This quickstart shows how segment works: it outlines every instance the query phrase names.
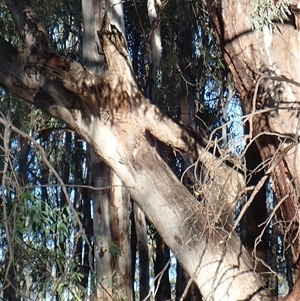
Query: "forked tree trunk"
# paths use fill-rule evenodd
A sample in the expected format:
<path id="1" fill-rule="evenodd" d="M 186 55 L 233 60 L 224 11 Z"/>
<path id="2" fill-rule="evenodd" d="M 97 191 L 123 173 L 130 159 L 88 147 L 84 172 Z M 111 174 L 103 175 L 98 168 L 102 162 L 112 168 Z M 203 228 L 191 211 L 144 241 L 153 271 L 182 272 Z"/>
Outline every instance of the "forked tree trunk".
<path id="1" fill-rule="evenodd" d="M 96 76 L 74 60 L 59 57 L 53 53 L 49 55 L 48 40 L 41 28 L 36 24 L 29 6 L 23 7 L 26 3 L 9 1 L 9 8 L 24 40 L 24 52 L 20 52 L 0 37 L 0 82 L 11 92 L 29 102 L 33 103 L 66 123 L 86 140 L 98 156 L 113 168 L 136 202 L 156 228 L 189 275 L 195 282 L 206 300 L 234 301 L 239 300 L 269 300 L 267 292 L 261 289 L 262 283 L 255 273 L 248 253 L 242 246 L 238 237 L 227 222 L 232 209 L 235 207 L 237 194 L 244 188 L 243 179 L 237 172 L 217 160 L 205 150 L 194 133 L 183 126 L 175 123 L 143 97 L 135 80 L 124 38 L 116 28 L 109 25 L 109 21 L 99 33 L 108 68 L 103 77 Z M 149 132 L 163 142 L 201 161 L 211 173 L 210 193 L 206 195 L 206 201 L 200 204 L 196 201 L 149 144 L 146 137 Z M 1 118 L 3 125 L 7 123 Z"/>

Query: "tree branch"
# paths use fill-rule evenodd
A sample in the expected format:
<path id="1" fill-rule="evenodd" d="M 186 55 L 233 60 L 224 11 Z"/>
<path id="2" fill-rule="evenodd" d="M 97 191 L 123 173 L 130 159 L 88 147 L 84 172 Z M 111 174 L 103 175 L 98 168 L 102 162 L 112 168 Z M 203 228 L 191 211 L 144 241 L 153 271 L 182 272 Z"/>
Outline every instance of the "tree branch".
<path id="1" fill-rule="evenodd" d="M 122 65 L 123 75 L 126 74 L 126 78 L 120 78 L 115 71 L 108 70 L 103 77 L 96 76 L 75 60 L 68 60 L 59 56 L 47 57 L 30 56 L 28 62 L 26 57 L 20 53 L 7 42 L 0 38 L 0 63 L 3 59 L 0 69 L 0 84 L 7 88 L 10 92 L 40 107 L 67 123 L 75 132 L 78 127 L 72 118 L 79 113 L 74 114 L 76 109 L 82 109 L 88 114 L 101 115 L 109 110 L 108 119 L 121 120 L 124 113 L 132 116 L 136 121 L 143 132 L 148 131 L 160 141 L 202 162 L 211 173 L 222 188 L 228 191 L 228 202 L 233 205 L 239 190 L 244 188 L 244 180 L 242 175 L 219 160 L 207 150 L 200 136 L 186 126 L 176 123 L 162 112 L 139 92 L 129 64 L 121 54 L 116 59 L 121 65 L 121 60 L 125 61 Z M 64 112 L 68 111 L 73 117 L 66 119 L 66 115 L 62 116 L 57 112 L 59 107 Z M 103 48 L 112 47 L 109 43 L 109 38 Z M 126 100 L 119 96 L 114 99 L 114 95 L 126 95 Z M 116 94 L 120 86 L 126 87 Z M 113 64 L 113 69 L 121 66 Z M 119 110 L 123 105 L 125 112 Z M 84 108 L 82 101 L 88 106 Z M 58 60 L 62 64 L 55 64 Z M 68 69 L 64 69 L 68 62 Z M 124 108 L 124 102 L 128 103 Z"/>
<path id="2" fill-rule="evenodd" d="M 6 4 L 9 10 L 17 28 L 21 35 L 25 44 L 25 49 L 27 50 L 27 54 L 35 54 L 44 51 L 48 51 L 51 49 L 50 45 L 50 41 L 48 36 L 40 24 L 35 13 L 31 7 L 28 0 L 18 1 L 20 0 L 5 0 Z"/>

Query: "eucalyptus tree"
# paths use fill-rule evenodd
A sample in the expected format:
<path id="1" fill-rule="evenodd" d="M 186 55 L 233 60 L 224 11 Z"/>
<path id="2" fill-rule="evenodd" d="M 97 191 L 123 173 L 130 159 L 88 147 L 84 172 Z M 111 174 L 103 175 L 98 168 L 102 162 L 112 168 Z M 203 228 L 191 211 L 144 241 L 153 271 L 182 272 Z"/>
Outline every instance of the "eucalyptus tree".
<path id="1" fill-rule="evenodd" d="M 111 298 L 117 299 L 118 287 L 122 287 L 122 293 L 128 301 L 133 299 L 133 291 L 130 247 L 129 226 L 129 208 L 130 196 L 115 173 L 101 160 L 97 157 L 92 149 L 90 149 L 90 154 L 91 174 L 93 186 L 97 188 L 93 194 L 93 224 L 95 268 L 96 281 L 95 290 L 95 299 L 108 300 Z M 117 27 L 119 31 L 125 35 L 125 30 L 123 12 L 123 8 L 121 4 L 115 1 L 82 1 L 83 21 L 83 53 L 82 60 L 86 67 L 97 76 L 103 75 L 105 68 L 105 59 L 98 41 L 97 31 L 105 21 L 105 18 L 109 17 L 111 24 Z"/>
<path id="2" fill-rule="evenodd" d="M 6 0 L 6 4 L 17 29 L 21 43 L 19 48 L 0 36 L 0 84 L 9 92 L 58 119 L 87 142 L 96 156 L 111 167 L 136 203 L 155 227 L 187 273 L 196 284 L 205 300 L 271 300 L 268 291 L 264 289 L 262 281 L 255 272 L 252 259 L 233 230 L 233 212 L 244 192 L 246 185 L 241 163 L 228 158 L 225 164 L 224 159 L 212 154 L 204 139 L 190 128 L 170 118 L 147 99 L 141 91 L 141 82 L 146 79 L 139 72 L 145 65 L 132 65 L 122 28 L 115 25 L 113 12 L 116 6 L 106 6 L 102 23 L 91 5 L 89 21 L 99 25 L 99 29 L 90 25 L 91 39 L 83 43 L 86 47 L 91 46 L 91 52 L 83 52 L 83 61 L 79 64 L 78 59 L 54 51 L 49 36 L 38 21 L 29 1 Z M 266 175 L 271 174 L 276 195 L 283 209 L 283 218 L 289 223 L 296 215 L 296 203 L 297 173 L 291 162 L 297 162 L 297 144 L 290 143 L 298 134 L 293 109 L 300 92 L 294 88 L 298 68 L 293 65 L 298 56 L 296 39 L 292 45 L 293 63 L 288 63 L 281 71 L 279 52 L 271 47 L 277 38 L 281 41 L 275 45 L 286 45 L 284 38 L 297 30 L 287 22 L 282 26 L 270 22 L 264 25 L 262 32 L 252 32 L 250 1 L 242 10 L 248 16 L 240 19 L 236 13 L 242 7 L 242 3 L 227 1 L 220 3 L 208 0 L 208 9 L 198 6 L 194 13 L 186 13 L 190 7 L 184 3 L 184 12 L 178 26 L 178 43 L 183 42 L 185 37 L 181 31 L 186 18 L 205 12 L 204 20 L 211 18 L 236 86 L 240 93 L 243 107 L 250 125 L 249 140 L 260 135 L 256 140 L 263 160 L 272 162 L 271 166 L 266 165 Z M 153 138 L 167 145 L 190 161 L 201 162 L 208 180 L 200 183 L 201 189 L 200 202 L 189 192 L 167 165 L 152 145 Z M 282 92 L 283 101 L 289 104 L 288 110 L 279 106 L 275 111 L 282 119 L 280 126 L 271 106 L 274 102 L 273 90 L 277 96 Z M 97 58 L 91 60 L 94 64 L 104 54 L 106 66 L 103 75 L 95 71 L 100 65 L 89 67 L 87 53 L 92 53 Z M 193 86 L 189 85 L 182 99 L 182 110 L 188 98 L 187 108 L 193 119 Z M 292 223 L 290 240 L 293 246 L 294 261 L 297 262 L 297 223 Z M 179 66 L 185 79 L 194 80 L 189 68 L 194 62 L 183 61 Z M 284 121 L 288 118 L 293 121 L 293 127 L 289 132 L 275 133 L 280 127 L 290 129 Z M 157 37 L 161 23 L 154 20 L 151 33 Z M 101 261 L 109 248 L 104 246 L 96 256 Z M 11 122 L 1 116 L 1 122 L 8 131 L 11 127 Z M 94 226 L 101 226 L 100 215 L 94 214 Z M 157 8 L 160 13 L 168 3 L 158 3 Z M 271 86 L 262 80 L 278 81 L 279 85 Z M 173 49 L 174 39 L 162 47 Z M 155 77 L 157 60 L 153 67 L 149 76 Z M 190 50 L 183 59 L 188 61 L 194 49 Z M 156 91 L 152 87 L 145 91 L 154 96 Z M 78 217 L 79 232 L 85 232 L 82 226 Z M 104 286 L 107 298 L 113 293 Z M 64 195 L 68 201 L 67 191 L 63 189 Z M 135 54 L 142 55 L 138 47 Z M 179 46 L 180 51 L 184 51 L 184 45 Z M 87 238 L 84 245 L 91 245 Z M 73 208 L 72 214 L 76 217 L 77 213 Z M 262 132 L 268 144 L 262 139 Z M 198 25 L 191 19 L 194 27 Z M 117 220 L 110 216 L 112 222 Z M 283 76 L 277 74 L 280 70 Z M 158 85 L 158 90 L 164 88 Z M 218 155 L 223 155 L 220 149 Z"/>
<path id="3" fill-rule="evenodd" d="M 286 244 L 291 246 L 293 259 L 295 266 L 295 277 L 299 280 L 299 209 L 299 149 L 298 145 L 299 125 L 298 103 L 300 99 L 299 46 L 299 1 L 278 1 L 274 4 L 269 1 L 257 1 L 250 7 L 250 2 L 228 1 L 218 4 L 213 1 L 207 1 L 208 7 L 219 42 L 224 52 L 224 56 L 233 76 L 236 87 L 240 93 L 244 113 L 248 116 L 249 128 L 249 141 L 256 144 L 265 169 L 265 175 L 270 177 L 277 201 L 279 202 L 282 219 L 281 226 L 284 233 Z M 300 295 L 296 290 L 290 295 L 293 300 L 299 299 Z M 264 177 L 261 181 L 265 181 L 268 177 Z M 259 30 L 252 31 L 253 27 Z M 243 15 L 241 19 L 239 12 Z"/>
<path id="4" fill-rule="evenodd" d="M 62 278 L 71 276 L 65 271 L 69 268 L 73 270 L 73 277 L 64 288 L 70 291 L 74 288 L 74 283 L 78 284 L 78 266 L 73 264 L 69 265 L 69 247 L 75 242 L 71 235 L 73 226 L 66 202 L 65 196 L 60 188 L 56 178 L 44 162 L 44 157 L 48 158 L 48 162 L 56 169 L 65 183 L 70 183 L 76 177 L 76 184 L 83 184 L 85 180 L 79 156 L 84 153 L 82 144 L 75 135 L 65 131 L 65 126 L 57 120 L 25 103 L 21 103 L 1 88 L 1 112 L 17 127 L 16 131 L 1 128 L 2 133 L 12 132 L 2 142 L 4 148 L 8 148 L 6 152 L 0 151 L 5 163 L 2 167 L 8 171 L 1 173 L 1 195 L 2 199 L 1 208 L 1 268 L 2 298 L 15 300 L 22 297 L 22 291 L 29 298 L 37 298 L 41 299 L 59 294 L 61 287 L 54 287 Z M 49 31 L 53 33 L 52 45 L 58 52 L 66 54 L 72 41 L 66 41 L 66 37 L 62 38 L 62 28 L 69 28 L 68 34 L 74 29 L 74 21 L 77 17 L 76 13 L 78 6 L 76 2 L 71 5 L 65 3 L 59 7 L 52 3 L 51 12 L 55 12 L 55 18 L 51 18 L 50 14 L 44 15 L 43 20 Z M 21 48 L 22 44 L 13 26 L 11 17 L 2 0 L 1 5 L 1 31 L 4 37 L 13 43 L 16 47 Z M 70 195 L 74 195 L 74 207 L 80 189 L 74 189 L 68 186 L 67 190 Z M 69 19 L 60 13 L 68 7 L 73 14 Z M 40 153 L 37 141 L 41 144 L 48 155 Z M 73 151 L 76 145 L 77 152 Z"/>

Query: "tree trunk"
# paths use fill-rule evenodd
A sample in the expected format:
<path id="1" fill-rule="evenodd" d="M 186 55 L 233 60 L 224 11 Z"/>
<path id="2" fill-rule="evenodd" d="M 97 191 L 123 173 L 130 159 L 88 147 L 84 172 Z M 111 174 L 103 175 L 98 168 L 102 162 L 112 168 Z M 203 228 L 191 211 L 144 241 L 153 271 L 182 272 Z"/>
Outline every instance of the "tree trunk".
<path id="1" fill-rule="evenodd" d="M 130 239 L 131 257 L 131 261 L 132 285 L 132 291 L 135 292 L 134 287 L 136 279 L 135 278 L 136 267 L 137 251 L 137 237 L 135 221 L 134 207 L 134 203 L 131 199 L 131 205 L 130 224 L 131 224 L 130 229 L 130 234 L 131 232 Z M 136 296 L 134 292 L 133 294 L 133 301 L 137 300 L 136 299 Z"/>
<path id="2" fill-rule="evenodd" d="M 195 129 L 195 94 L 194 79 L 191 73 L 192 63 L 191 61 L 195 50 L 193 43 L 193 28 L 195 25 L 195 21 L 194 16 L 191 12 L 191 3 L 184 1 L 178 1 L 179 29 L 177 34 L 178 36 L 178 45 L 181 75 L 181 94 L 179 107 L 180 109 L 180 118 L 183 123 Z M 183 300 L 188 301 L 192 301 L 201 300 L 201 295 L 198 288 L 193 281 L 189 281 L 190 279 L 189 275 L 183 270 L 179 263 L 177 263 L 176 295 L 176 297 L 180 299 L 184 296 Z M 184 177 L 183 182 L 186 187 L 193 187 L 196 183 L 193 170 L 195 167 L 190 170 L 192 161 L 190 161 L 183 155 L 181 166 L 183 172 L 187 172 L 188 178 Z"/>
<path id="3" fill-rule="evenodd" d="M 149 269 L 149 255 L 148 240 L 147 229 L 146 218 L 144 214 L 136 204 L 134 204 L 134 212 L 135 226 L 137 241 L 138 258 L 139 266 L 139 291 L 140 301 L 144 300 L 148 300 L 151 298 L 147 297 L 150 292 L 150 288 L 149 284 L 150 280 Z"/>
<path id="4" fill-rule="evenodd" d="M 292 244 L 293 258 L 296 265 L 296 276 L 298 276 L 300 247 L 299 224 L 299 182 L 300 178 L 299 167 L 299 154 L 298 141 L 299 119 L 297 111 L 300 94 L 300 71 L 299 30 L 292 20 L 285 20 L 283 24 L 276 23 L 272 31 L 267 25 L 261 31 L 251 31 L 252 15 L 251 1 L 243 1 L 227 0 L 222 2 L 207 1 L 218 40 L 224 52 L 226 61 L 232 73 L 236 87 L 240 93 L 244 112 L 249 115 L 250 131 L 249 139 L 254 138 L 265 166 L 266 174 L 270 174 L 277 200 L 282 203 L 280 207 L 283 219 L 282 227 L 286 234 L 287 243 Z"/>
<path id="5" fill-rule="evenodd" d="M 124 46 L 126 42 L 120 32 L 106 22 L 99 34 L 108 69 L 102 77 L 96 76 L 74 60 L 59 57 L 53 53 L 49 55 L 47 37 L 37 24 L 33 25 L 36 19 L 26 13 L 30 8 L 22 2 L 9 4 L 10 11 L 24 41 L 24 51 L 20 53 L 1 37 L 0 40 L 0 82 L 8 91 L 41 108 L 64 122 L 86 140 L 98 156 L 104 160 L 118 175 L 138 205 L 160 233 L 163 239 L 172 250 L 181 264 L 200 289 L 204 299 L 228 301 L 243 300 L 269 300 L 260 280 L 253 270 L 253 266 L 247 252 L 242 246 L 238 237 L 226 222 L 236 203 L 237 194 L 244 188 L 243 178 L 234 170 L 219 162 L 205 150 L 193 132 L 181 125 L 174 122 L 149 103 L 140 92 L 133 73 L 128 54 Z M 203 162 L 212 175 L 210 193 L 206 195 L 206 200 L 200 204 L 196 201 L 149 144 L 145 136 L 149 132 L 159 140 Z M 2 124 L 8 123 L 1 117 Z M 208 217 L 212 218 L 207 225 Z"/>
<path id="6" fill-rule="evenodd" d="M 199 294 L 199 290 L 195 283 L 190 281 L 190 277 L 189 276 L 183 269 L 180 265 L 181 264 L 177 263 L 176 276 L 176 300 L 193 301 L 201 301 L 203 297 Z"/>
<path id="7" fill-rule="evenodd" d="M 95 269 L 96 281 L 95 296 L 96 300 L 109 300 L 112 295 L 112 272 L 110 251 L 111 235 L 110 222 L 111 218 L 110 197 L 110 187 L 111 171 L 109 167 L 95 155 L 94 151 L 89 147 L 91 178 L 92 176 L 92 184 L 97 190 L 93 191 L 93 215 L 94 249 Z M 82 55 L 83 61 L 86 67 L 95 74 L 100 75 L 104 73 L 105 58 L 99 54 L 95 42 L 97 38 L 96 32 L 102 22 L 103 10 L 105 7 L 105 1 L 92 1 L 82 1 L 83 15 L 83 32 Z"/>
<path id="8" fill-rule="evenodd" d="M 160 301 L 171 300 L 171 293 L 169 277 L 170 255 L 169 249 L 163 241 L 158 233 L 155 233 L 155 240 L 156 246 L 155 250 L 154 271 L 154 276 L 157 277 L 155 283 L 155 292 L 156 290 L 155 300 Z"/>
<path id="9" fill-rule="evenodd" d="M 133 301 L 132 278 L 131 259 L 131 255 L 129 229 L 129 211 L 130 197 L 125 187 L 123 187 L 122 183 L 115 173 L 112 173 L 111 186 L 112 184 L 111 193 L 111 221 L 112 243 L 111 254 L 112 252 L 112 267 L 114 272 L 116 273 L 115 282 L 112 286 L 116 287 L 115 291 L 121 291 L 128 301 Z"/>
<path id="10" fill-rule="evenodd" d="M 122 186 L 115 173 L 102 161 L 95 155 L 93 150 L 89 147 L 92 177 L 94 187 L 101 190 L 93 192 L 93 203 L 94 209 L 93 220 L 95 251 L 96 272 L 97 278 L 101 285 L 97 284 L 96 297 L 102 300 L 109 300 L 114 294 L 118 293 L 119 287 L 123 288 L 123 293 L 128 300 L 132 300 L 131 271 L 129 240 L 129 194 Z M 97 31 L 101 26 L 106 9 L 115 2 L 113 1 L 82 1 L 84 30 L 83 41 L 83 59 L 84 63 L 94 74 L 101 75 L 104 73 L 105 61 L 104 56 L 100 54 L 97 45 Z M 111 20 L 117 27 L 124 30 L 122 5 L 114 5 L 110 10 Z"/>
<path id="11" fill-rule="evenodd" d="M 16 278 L 15 265 L 11 262 L 10 258 L 13 258 L 14 255 L 8 252 L 6 257 L 7 257 L 5 261 L 5 278 L 3 282 L 3 301 L 19 301 L 20 299 L 18 292 L 18 285 L 17 287 L 18 282 Z"/>
<path id="12" fill-rule="evenodd" d="M 83 277 L 79 281 L 80 285 L 85 288 L 89 287 L 88 286 L 89 276 L 91 275 L 93 268 L 93 251 L 91 250 L 93 233 L 93 226 L 91 204 L 91 198 L 92 191 L 87 188 L 79 188 L 84 185 L 88 186 L 92 186 L 91 181 L 90 171 L 88 168 L 85 177 L 83 171 L 82 156 L 84 152 L 83 149 L 83 143 L 79 142 L 78 136 L 76 134 L 75 139 L 75 145 L 73 157 L 74 167 L 74 184 L 80 186 L 76 188 L 74 198 L 74 206 L 77 210 L 82 219 L 80 219 L 88 241 L 84 241 L 83 236 L 78 236 L 78 240 L 76 240 L 76 259 L 79 264 L 80 272 Z M 77 233 L 80 229 L 78 224 L 77 226 Z M 87 166 L 90 166 L 89 162 L 87 162 Z"/>
<path id="13" fill-rule="evenodd" d="M 262 232 L 263 227 L 262 226 L 267 219 L 267 210 L 266 203 L 267 193 L 266 189 L 267 181 L 265 181 L 264 185 L 257 191 L 253 188 L 254 197 L 249 193 L 248 200 L 252 202 L 246 213 L 246 217 L 247 221 L 246 226 L 246 239 L 245 246 L 256 262 L 256 270 L 260 275 L 266 284 L 269 277 L 269 271 L 267 267 L 268 260 L 267 259 L 267 250 L 268 246 L 267 237 L 267 231 Z M 245 156 L 246 160 L 247 174 L 248 179 L 247 183 L 248 187 L 256 187 L 265 174 L 261 164 L 261 159 L 256 145 L 253 142 L 247 149 Z M 274 253 L 269 255 L 273 257 Z"/>

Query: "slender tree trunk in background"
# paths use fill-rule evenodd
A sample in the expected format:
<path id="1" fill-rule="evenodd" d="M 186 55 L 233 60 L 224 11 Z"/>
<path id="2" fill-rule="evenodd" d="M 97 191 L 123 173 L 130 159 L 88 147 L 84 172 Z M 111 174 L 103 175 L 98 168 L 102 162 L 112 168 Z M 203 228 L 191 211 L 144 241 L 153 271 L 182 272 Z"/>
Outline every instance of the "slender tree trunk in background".
<path id="1" fill-rule="evenodd" d="M 159 233 L 155 233 L 155 242 L 156 246 L 155 250 L 154 271 L 154 276 L 157 277 L 155 284 L 155 291 L 157 291 L 155 296 L 155 300 L 160 301 L 171 300 L 171 292 L 169 276 L 170 256 L 170 251 L 166 244 L 163 241 Z"/>
<path id="2" fill-rule="evenodd" d="M 194 38 L 195 17 L 192 11 L 191 3 L 180 0 L 178 2 L 179 27 L 178 36 L 179 64 L 181 72 L 181 81 L 180 110 L 180 118 L 183 123 L 195 129 L 195 80 L 192 76 L 191 72 L 193 55 L 195 50 L 193 42 Z M 194 282 L 189 283 L 190 278 L 177 261 L 177 269 L 178 273 L 176 281 L 176 288 L 178 288 L 178 293 L 176 289 L 176 296 L 180 299 L 183 295 L 187 296 L 183 300 L 190 301 L 202 300 L 200 292 L 198 288 Z M 182 161 L 182 171 L 186 171 L 190 166 L 189 160 L 185 156 Z M 185 176 L 184 183 L 186 187 L 195 185 L 194 179 L 189 179 Z M 193 180 L 193 184 L 189 182 Z"/>
<path id="3" fill-rule="evenodd" d="M 92 215 L 91 204 L 92 197 L 91 196 L 91 191 L 87 189 L 84 189 L 82 194 L 83 210 L 84 219 L 83 222 L 85 233 L 89 242 L 89 244 L 85 241 L 83 248 L 83 258 L 82 262 L 83 272 L 84 277 L 83 280 L 84 287 L 88 287 L 88 278 L 92 271 L 94 258 L 94 251 L 90 249 L 90 246 L 93 246 L 92 241 L 94 236 Z"/>
<path id="4" fill-rule="evenodd" d="M 21 144 L 20 153 L 20 160 L 19 164 L 20 168 L 20 174 L 21 180 L 24 186 L 26 186 L 28 182 L 28 156 L 30 149 L 30 144 L 27 139 L 23 138 L 20 138 L 20 146 Z"/>
<path id="5" fill-rule="evenodd" d="M 61 178 L 64 184 L 68 184 L 70 177 L 70 165 L 69 167 L 70 160 L 70 156 L 69 152 L 71 143 L 71 133 L 65 132 L 63 135 L 63 140 L 62 144 L 64 145 L 64 151 L 59 159 L 59 163 L 61 167 Z M 60 208 L 63 215 L 67 216 L 66 209 L 67 202 L 66 197 L 62 189 L 57 195 L 57 207 Z M 68 241 L 62 240 L 59 235 L 56 235 L 54 249 L 58 252 L 62 252 L 63 254 L 67 254 L 67 247 Z M 64 270 L 61 264 L 56 263 L 55 269 L 56 273 L 56 278 L 59 279 L 63 276 Z M 61 295 L 57 290 L 56 297 L 57 300 L 61 300 Z M 58 227 L 55 231 L 59 232 Z"/>
<path id="6" fill-rule="evenodd" d="M 193 42 L 194 38 L 193 36 L 194 34 L 193 28 L 196 26 L 195 22 L 194 13 L 192 12 L 191 3 L 179 0 L 178 1 L 179 24 L 178 39 L 179 60 L 180 59 L 179 65 L 181 72 L 181 86 L 180 109 L 180 117 L 183 123 L 195 128 L 195 86 L 194 88 L 195 81 L 191 74 L 192 63 L 192 59 L 195 51 Z"/>
<path id="7" fill-rule="evenodd" d="M 272 274 L 269 280 L 269 286 L 271 290 L 272 294 L 272 295 L 277 296 L 279 291 L 278 288 L 278 279 L 277 275 L 278 271 L 278 257 L 276 256 L 279 252 L 279 248 L 283 246 L 278 245 L 278 238 L 280 235 L 280 225 L 278 224 L 278 220 L 276 216 L 272 219 L 272 228 L 270 232 L 268 234 L 268 240 L 270 244 L 270 248 L 268 251 L 269 256 L 268 261 L 269 264 L 271 269 L 274 274 Z M 288 261 L 287 260 L 287 265 L 293 265 L 293 261 L 291 257 L 291 255 Z M 276 204 L 276 199 L 274 202 L 274 195 L 273 198 L 273 208 L 274 208 Z M 293 285 L 293 280 L 289 285 L 290 289 Z M 287 251 L 290 252 L 290 250 Z"/>
<path id="8" fill-rule="evenodd" d="M 131 283 L 133 292 L 135 291 L 134 285 L 135 281 L 136 264 L 137 254 L 137 235 L 135 222 L 134 203 L 131 199 L 131 203 L 130 222 L 130 238 L 131 258 L 131 265 L 132 281 Z M 135 301 L 135 293 L 133 293 L 133 298 L 134 301 Z"/>
<path id="9" fill-rule="evenodd" d="M 61 171 L 62 172 L 61 177 L 64 183 L 67 184 L 70 182 L 70 154 L 69 152 L 71 148 L 71 133 L 66 131 L 63 135 L 64 142 L 61 143 L 64 145 L 64 151 L 60 159 Z M 65 207 L 67 203 L 66 197 L 64 193 L 61 188 L 60 194 L 58 200 L 58 205 L 61 209 L 63 214 L 67 216 Z M 58 241 L 59 245 L 55 247 L 61 248 L 60 249 L 65 255 L 67 248 L 67 246 L 65 241 Z M 63 271 L 62 270 L 59 274 L 60 277 L 63 272 Z"/>
<path id="10" fill-rule="evenodd" d="M 149 287 L 150 282 L 149 267 L 149 255 L 148 240 L 147 227 L 146 218 L 144 214 L 134 202 L 134 216 L 136 229 L 137 241 L 138 258 L 139 272 L 139 287 L 140 301 L 145 300 L 151 300 L 147 297 L 150 291 L 150 285 Z"/>
<path id="11" fill-rule="evenodd" d="M 112 258 L 112 265 L 113 271 L 117 273 L 114 285 L 116 286 L 116 291 L 121 290 L 123 295 L 126 296 L 126 300 L 131 301 L 133 300 L 132 278 L 131 259 L 131 250 L 129 230 L 130 225 L 129 222 L 129 214 L 130 196 L 120 180 L 115 173 L 112 173 L 111 184 L 112 185 L 111 192 L 111 221 L 112 243 L 115 248 L 116 246 L 116 252 Z M 115 297 L 116 301 L 117 297 Z"/>
<path id="12" fill-rule="evenodd" d="M 92 264 L 94 258 L 93 253 L 90 249 L 89 245 L 92 246 L 93 226 L 91 215 L 91 198 L 90 193 L 87 189 L 83 188 L 81 193 L 76 193 L 79 195 L 74 197 L 78 197 L 78 204 L 80 201 L 80 205 L 77 205 L 76 208 L 78 212 L 82 216 L 81 220 L 88 242 L 84 241 L 82 237 L 78 237 L 76 248 L 76 258 L 79 265 L 80 271 L 83 277 L 80 280 L 80 285 L 83 287 L 88 287 L 88 281 L 90 274 L 92 270 L 90 265 Z M 75 185 L 84 185 L 83 183 Z M 76 230 L 79 231 L 79 226 Z"/>
<path id="13" fill-rule="evenodd" d="M 268 247 L 266 230 L 262 235 L 263 224 L 267 219 L 267 214 L 266 201 L 267 193 L 266 189 L 267 181 L 256 194 L 249 207 L 246 214 L 247 218 L 246 240 L 245 245 L 250 254 L 256 258 L 256 272 L 260 274 L 266 284 L 270 274 L 267 272 L 270 272 L 266 266 L 268 262 L 267 255 L 267 249 Z M 247 185 L 254 188 L 264 176 L 264 170 L 262 167 L 262 162 L 256 145 L 253 142 L 247 149 L 246 156 L 245 154 L 248 177 Z M 255 242 L 260 235 L 259 243 Z M 271 256 L 276 256 L 275 254 L 271 254 Z"/>
<path id="14" fill-rule="evenodd" d="M 4 278 L 3 287 L 4 287 L 3 292 L 3 301 L 17 301 L 21 300 L 18 294 L 17 283 L 19 282 L 16 280 L 15 265 L 9 260 L 14 257 L 12 255 L 8 253 L 5 260 L 6 264 L 6 276 L 5 280 Z"/>
<path id="15" fill-rule="evenodd" d="M 129 239 L 129 195 L 115 175 L 106 164 L 96 157 L 93 151 L 90 149 L 92 179 L 94 187 L 102 189 L 94 192 L 93 197 L 94 210 L 93 219 L 95 250 L 94 254 L 95 256 L 97 279 L 101 281 L 101 286 L 97 286 L 96 297 L 105 300 L 110 298 L 114 293 L 113 287 L 121 287 L 125 288 L 125 292 L 123 292 L 128 300 L 132 300 L 133 293 L 131 283 L 131 257 Z M 104 56 L 99 53 L 97 47 L 99 43 L 96 32 L 101 29 L 103 17 L 105 10 L 109 8 L 110 22 L 114 24 L 124 33 L 122 4 L 110 7 L 115 2 L 111 1 L 106 1 L 82 1 L 84 30 L 83 41 L 83 62 L 94 74 L 103 75 L 105 68 Z M 111 256 L 111 252 L 114 247 L 119 249 L 118 255 L 114 254 L 117 258 Z M 117 273 L 113 284 L 113 271 Z"/>
<path id="16" fill-rule="evenodd" d="M 112 278 L 111 257 L 110 250 L 111 236 L 110 221 L 111 217 L 110 204 L 110 169 L 103 161 L 99 162 L 99 159 L 90 151 L 91 161 L 91 167 L 92 183 L 95 188 L 99 188 L 100 189 L 93 192 L 93 212 L 94 256 L 95 260 L 96 284 L 96 300 L 110 300 L 112 295 L 112 284 L 111 282 Z"/>
<path id="17" fill-rule="evenodd" d="M 188 276 L 183 274 L 185 273 L 184 271 L 180 265 L 180 264 L 177 260 L 176 273 L 176 300 L 180 300 L 181 297 L 182 299 L 183 294 L 187 284 L 188 279 L 187 281 Z"/>
<path id="18" fill-rule="evenodd" d="M 190 283 L 189 282 L 190 278 L 188 275 L 180 265 L 177 261 L 176 278 L 176 300 L 180 300 L 182 298 L 186 301 L 201 301 L 202 297 L 197 286 L 196 286 L 194 282 Z"/>
<path id="19" fill-rule="evenodd" d="M 93 252 L 89 247 L 92 246 L 93 228 L 93 224 L 91 212 L 91 206 L 92 193 L 90 189 L 82 187 L 83 188 L 78 187 L 75 191 L 74 202 L 74 208 L 76 208 L 78 212 L 81 217 L 81 222 L 87 238 L 88 242 L 84 241 L 83 237 L 81 236 L 78 237 L 76 248 L 76 256 L 80 267 L 80 271 L 83 276 L 80 280 L 80 285 L 85 288 L 88 287 L 88 279 L 92 272 L 93 268 L 92 262 L 94 257 Z M 73 155 L 74 167 L 74 181 L 75 185 L 81 186 L 85 185 L 88 186 L 92 186 L 91 183 L 90 169 L 88 167 L 85 174 L 83 170 L 82 158 L 84 153 L 83 148 L 83 143 L 79 142 L 79 138 L 76 134 L 75 141 L 75 150 Z M 90 163 L 86 161 L 86 166 L 90 167 Z M 80 231 L 79 225 L 77 225 L 77 231 Z"/>
<path id="20" fill-rule="evenodd" d="M 82 48 L 82 56 L 83 64 L 94 73 L 98 75 L 102 75 L 105 71 L 105 61 L 104 56 L 99 53 L 99 48 L 96 46 L 99 44 L 97 36 L 97 30 L 101 29 L 102 19 L 105 8 L 105 2 L 98 0 L 82 0 L 83 25 Z"/>
<path id="21" fill-rule="evenodd" d="M 294 285 L 295 280 L 293 279 L 294 277 L 294 273 L 293 260 L 292 255 L 290 250 L 287 250 L 285 257 L 286 257 L 286 263 L 287 275 L 288 291 L 289 293 L 293 291 L 292 290 Z"/>
<path id="22" fill-rule="evenodd" d="M 161 55 L 162 50 L 161 45 L 160 22 L 157 12 L 155 4 L 155 0 L 147 0 L 147 7 L 148 17 L 150 25 L 149 40 L 149 45 L 150 49 L 149 54 L 150 66 L 148 76 L 148 83 L 146 93 L 148 97 L 152 102 L 152 103 L 156 104 L 156 82 L 157 72 L 160 65 Z"/>
<path id="23" fill-rule="evenodd" d="M 89 147 L 90 164 L 92 184 L 97 190 L 93 191 L 93 221 L 95 273 L 96 281 L 95 296 L 96 300 L 109 300 L 112 295 L 112 274 L 110 250 L 111 236 L 110 221 L 111 217 L 110 204 L 110 183 L 111 171 L 109 167 L 97 157 L 91 148 Z M 83 41 L 82 46 L 83 52 L 82 56 L 83 62 L 87 68 L 97 75 L 102 75 L 105 70 L 105 61 L 103 55 L 98 54 L 97 43 L 97 31 L 101 27 L 102 17 L 104 13 L 105 3 L 99 0 L 96 1 L 92 0 L 86 1 L 82 0 L 83 22 Z"/>

